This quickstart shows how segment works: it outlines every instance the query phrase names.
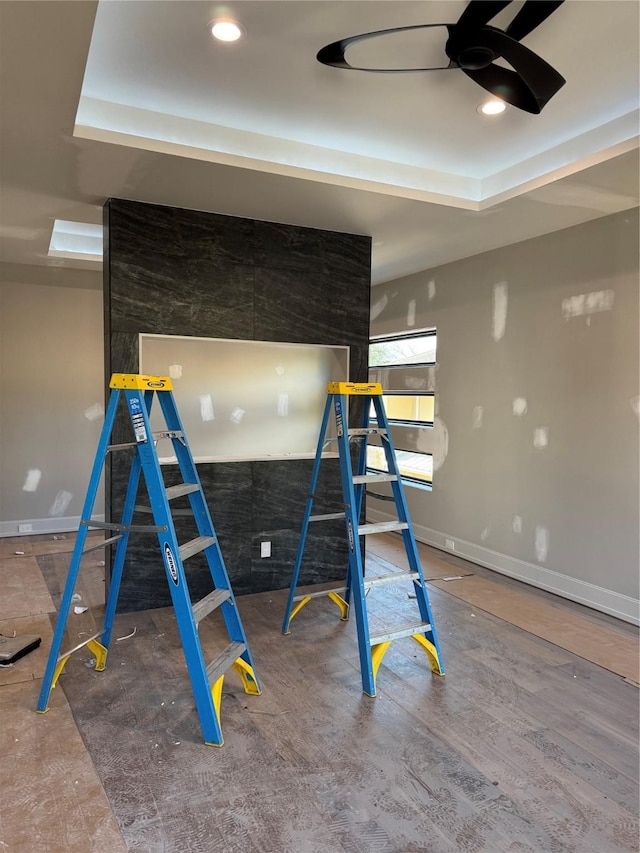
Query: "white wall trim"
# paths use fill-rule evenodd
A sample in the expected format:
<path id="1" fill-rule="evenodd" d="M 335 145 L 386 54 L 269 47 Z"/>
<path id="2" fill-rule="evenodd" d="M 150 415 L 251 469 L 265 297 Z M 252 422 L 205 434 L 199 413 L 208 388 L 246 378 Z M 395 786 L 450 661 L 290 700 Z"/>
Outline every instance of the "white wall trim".
<path id="1" fill-rule="evenodd" d="M 467 541 L 457 536 L 440 532 L 415 523 L 413 525 L 415 538 L 419 541 L 460 557 L 469 560 L 500 573 L 561 596 L 636 625 L 640 625 L 640 602 L 633 598 L 525 561 L 499 553 Z M 396 517 L 367 507 L 367 518 L 373 522 L 392 520 Z M 445 546 L 445 539 L 455 540 L 455 552 Z"/>
<path id="2" fill-rule="evenodd" d="M 81 519 L 80 515 L 71 517 L 51 517 L 35 519 L 28 519 L 9 521 L 0 521 L 0 538 L 6 537 L 61 533 L 78 531 Z M 24 524 L 32 524 L 32 531 L 23 533 L 18 531 L 18 526 Z M 92 516 L 93 521 L 104 522 L 104 514 Z"/>

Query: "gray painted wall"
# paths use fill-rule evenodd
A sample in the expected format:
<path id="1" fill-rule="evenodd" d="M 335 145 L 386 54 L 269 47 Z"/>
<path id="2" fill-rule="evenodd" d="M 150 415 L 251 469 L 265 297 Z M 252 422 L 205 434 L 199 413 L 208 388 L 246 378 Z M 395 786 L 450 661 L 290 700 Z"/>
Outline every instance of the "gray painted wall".
<path id="1" fill-rule="evenodd" d="M 377 286 L 372 292 L 372 335 L 435 326 L 438 333 L 437 367 L 424 370 L 423 379 L 436 390 L 436 425 L 425 434 L 396 430 L 396 444 L 434 453 L 435 474 L 432 493 L 409 487 L 408 500 L 418 537 L 443 548 L 450 537 L 459 553 L 504 572 L 626 618 L 637 616 L 639 566 L 638 445 L 638 213 L 635 209 Z M 370 500 L 369 517 L 384 518 L 388 506 Z M 499 322 L 501 293 L 507 296 L 504 335 Z M 515 399 L 526 399 L 526 414 L 514 414 Z M 402 386 L 403 376 L 393 377 Z"/>
<path id="2" fill-rule="evenodd" d="M 32 524 L 34 532 L 52 532 L 72 529 L 77 526 L 102 422 L 103 372 L 102 272 L 21 265 L 1 264 L 0 273 L 0 535 L 10 535 L 18 532 L 18 522 Z M 105 512 L 101 492 L 95 514 Z"/>

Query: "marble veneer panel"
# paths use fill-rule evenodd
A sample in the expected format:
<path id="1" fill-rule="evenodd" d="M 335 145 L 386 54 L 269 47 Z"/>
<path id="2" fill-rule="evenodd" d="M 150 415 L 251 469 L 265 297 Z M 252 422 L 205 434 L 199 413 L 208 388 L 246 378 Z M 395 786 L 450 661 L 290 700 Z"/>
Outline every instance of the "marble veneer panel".
<path id="1" fill-rule="evenodd" d="M 149 333 L 350 346 L 350 380 L 366 381 L 369 326 L 370 238 L 365 237 L 113 199 L 105 204 L 105 372 L 138 372 L 138 334 Z M 276 460 L 267 462 L 200 464 L 198 468 L 229 574 L 236 594 L 288 586 L 291 577 L 313 460 Z M 125 611 L 168 605 L 169 595 L 155 535 L 132 535 L 119 605 Z M 348 553 L 341 521 L 311 531 L 302 573 L 305 584 L 343 578 Z M 129 469 L 129 460 L 121 453 L 111 460 L 107 475 L 107 514 L 119 520 Z M 333 459 L 322 465 L 317 512 L 330 511 L 341 498 L 339 467 Z M 209 573 L 201 554 L 186 563 L 193 600 L 210 591 Z M 171 505 L 180 542 L 196 534 L 186 500 Z M 123 411 L 117 425 L 115 440 L 130 441 L 130 427 Z M 260 541 L 271 540 L 273 558 L 260 558 Z M 178 468 L 163 468 L 167 485 L 177 481 Z M 353 415 L 358 418 L 361 408 L 356 404 Z"/>

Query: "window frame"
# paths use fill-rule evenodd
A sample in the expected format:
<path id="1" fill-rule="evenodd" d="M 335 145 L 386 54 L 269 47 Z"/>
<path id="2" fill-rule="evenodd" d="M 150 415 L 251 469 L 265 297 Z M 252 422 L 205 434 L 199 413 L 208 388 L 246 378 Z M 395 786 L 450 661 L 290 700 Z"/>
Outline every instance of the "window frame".
<path id="1" fill-rule="evenodd" d="M 389 425 L 403 429 L 433 429 L 435 417 L 435 391 L 407 390 L 396 391 L 383 389 L 383 404 L 385 397 L 399 396 L 418 397 L 434 397 L 434 420 L 429 421 L 398 419 L 390 417 L 385 407 Z M 430 327 L 421 329 L 392 333 L 374 335 L 370 337 L 369 344 L 381 343 L 431 337 L 436 337 L 436 359 L 437 357 L 437 327 Z M 433 361 L 387 363 L 372 365 L 368 365 L 368 371 L 396 370 L 433 367 L 437 362 Z M 433 489 L 433 469 L 429 480 L 401 473 L 401 479 L 404 484 L 430 491 Z M 417 450 L 404 450 L 396 446 L 395 450 L 397 463 L 399 453 L 408 453 L 433 458 L 433 454 Z M 367 464 L 365 469 L 372 473 L 389 473 Z M 377 423 L 374 408 L 370 416 L 370 421 Z"/>

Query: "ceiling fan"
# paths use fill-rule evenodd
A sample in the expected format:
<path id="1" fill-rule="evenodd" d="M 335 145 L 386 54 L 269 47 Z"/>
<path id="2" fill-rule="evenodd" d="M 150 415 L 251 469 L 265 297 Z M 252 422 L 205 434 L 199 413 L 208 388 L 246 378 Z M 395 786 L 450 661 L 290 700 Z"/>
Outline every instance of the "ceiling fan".
<path id="1" fill-rule="evenodd" d="M 317 60 L 322 64 L 345 69 L 387 73 L 460 69 L 469 77 L 494 96 L 526 112 L 538 114 L 567 81 L 543 59 L 521 43 L 522 39 L 534 30 L 562 4 L 563 0 L 527 0 L 504 31 L 489 25 L 489 22 L 513 0 L 471 0 L 455 24 L 425 24 L 394 28 L 344 38 L 323 47 L 317 54 Z M 375 68 L 352 66 L 345 58 L 346 51 L 352 44 L 394 33 L 430 28 L 446 27 L 449 36 L 443 49 L 450 63 L 437 67 L 415 68 Z M 511 68 L 495 63 L 501 57 Z"/>

